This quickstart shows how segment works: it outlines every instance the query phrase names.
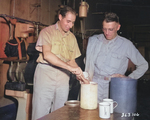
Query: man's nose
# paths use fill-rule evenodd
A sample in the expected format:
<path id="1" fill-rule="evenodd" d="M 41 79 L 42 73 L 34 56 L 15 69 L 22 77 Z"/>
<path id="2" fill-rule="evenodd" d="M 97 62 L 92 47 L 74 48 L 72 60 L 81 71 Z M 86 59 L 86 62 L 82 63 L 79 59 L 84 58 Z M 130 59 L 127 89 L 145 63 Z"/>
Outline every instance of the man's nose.
<path id="1" fill-rule="evenodd" d="M 107 29 L 106 28 L 105 33 L 108 34 L 109 30 Z"/>

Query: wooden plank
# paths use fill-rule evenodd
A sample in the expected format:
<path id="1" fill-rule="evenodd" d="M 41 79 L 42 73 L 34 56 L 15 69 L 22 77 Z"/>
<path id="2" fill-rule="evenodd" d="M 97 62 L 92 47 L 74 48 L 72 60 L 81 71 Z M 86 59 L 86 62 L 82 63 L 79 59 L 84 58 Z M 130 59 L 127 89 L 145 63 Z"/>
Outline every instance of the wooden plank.
<path id="1" fill-rule="evenodd" d="M 0 66 L 0 97 L 1 99 L 4 95 L 4 91 L 5 85 L 7 81 L 7 73 L 9 66 L 8 64 L 3 64 L 1 65 Z"/>
<path id="2" fill-rule="evenodd" d="M 23 97 L 24 99 L 25 95 L 25 91 L 21 91 L 9 90 L 6 89 L 5 92 L 6 95 L 16 97 Z"/>

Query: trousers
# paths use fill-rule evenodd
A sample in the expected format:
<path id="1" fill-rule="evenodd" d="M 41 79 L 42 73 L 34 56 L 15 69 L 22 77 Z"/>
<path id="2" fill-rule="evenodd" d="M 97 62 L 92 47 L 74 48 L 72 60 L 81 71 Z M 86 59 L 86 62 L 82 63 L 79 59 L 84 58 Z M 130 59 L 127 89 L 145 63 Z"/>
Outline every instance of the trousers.
<path id="1" fill-rule="evenodd" d="M 109 97 L 109 83 L 108 79 L 107 81 L 101 78 L 100 76 L 94 75 L 93 77 L 93 81 L 97 83 L 98 85 L 98 103 L 104 101 L 102 100 Z"/>
<path id="2" fill-rule="evenodd" d="M 69 71 L 56 67 L 50 66 L 52 65 L 38 63 L 38 64 L 35 71 L 34 78 L 33 91 L 32 108 L 32 120 L 35 120 L 44 116 L 55 110 L 56 110 L 61 107 L 65 105 L 63 104 L 67 101 L 69 89 Z"/>

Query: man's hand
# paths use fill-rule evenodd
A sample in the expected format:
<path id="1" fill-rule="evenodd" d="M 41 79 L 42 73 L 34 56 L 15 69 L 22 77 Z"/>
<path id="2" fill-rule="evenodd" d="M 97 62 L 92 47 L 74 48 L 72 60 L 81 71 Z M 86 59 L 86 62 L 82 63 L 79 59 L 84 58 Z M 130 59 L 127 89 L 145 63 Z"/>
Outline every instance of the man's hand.
<path id="1" fill-rule="evenodd" d="M 127 77 L 125 75 L 119 74 L 115 74 L 111 75 L 111 77 Z"/>
<path id="2" fill-rule="evenodd" d="M 77 75 L 81 75 L 82 73 L 82 71 L 80 67 L 71 67 L 70 65 L 70 70 L 69 71 L 73 74 Z"/>
<path id="3" fill-rule="evenodd" d="M 75 60 L 72 60 L 66 63 L 69 65 L 68 68 L 68 69 L 71 73 L 76 75 L 77 80 L 78 80 L 83 83 L 87 84 L 90 83 L 87 79 L 84 78 L 83 73 L 83 72 L 80 67 L 76 64 Z"/>
<path id="4" fill-rule="evenodd" d="M 90 82 L 90 81 L 84 78 L 83 74 L 81 75 L 76 75 L 77 81 L 78 79 L 81 83 L 85 84 L 89 84 Z"/>

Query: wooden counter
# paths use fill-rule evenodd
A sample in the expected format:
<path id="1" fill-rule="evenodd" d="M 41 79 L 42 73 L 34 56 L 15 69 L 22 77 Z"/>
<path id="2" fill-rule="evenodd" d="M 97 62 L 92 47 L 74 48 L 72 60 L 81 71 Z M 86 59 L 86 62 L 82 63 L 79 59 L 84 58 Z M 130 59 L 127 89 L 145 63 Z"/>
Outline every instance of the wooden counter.
<path id="1" fill-rule="evenodd" d="M 37 120 L 133 120 L 133 119 L 132 115 L 131 117 L 122 117 L 121 118 L 122 114 L 118 113 L 111 114 L 111 117 L 108 119 L 103 119 L 99 117 L 99 112 L 98 108 L 94 110 L 88 110 L 80 108 L 80 106 L 72 107 L 65 105 L 67 106 L 64 106 L 61 108 L 45 116 Z"/>

